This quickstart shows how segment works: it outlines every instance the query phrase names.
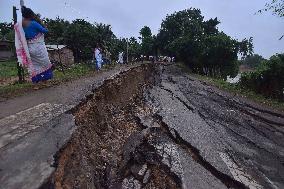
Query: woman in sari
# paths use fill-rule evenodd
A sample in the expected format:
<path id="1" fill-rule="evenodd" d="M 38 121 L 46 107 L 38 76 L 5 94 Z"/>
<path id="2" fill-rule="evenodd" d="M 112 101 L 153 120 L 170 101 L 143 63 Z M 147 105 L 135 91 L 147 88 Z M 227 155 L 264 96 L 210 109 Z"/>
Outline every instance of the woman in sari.
<path id="1" fill-rule="evenodd" d="M 49 31 L 42 26 L 39 22 L 35 13 L 30 9 L 23 6 L 22 9 L 22 14 L 23 18 L 22 23 L 17 23 L 15 26 L 16 39 L 15 40 L 18 60 L 22 65 L 27 67 L 33 83 L 37 83 L 41 81 L 45 81 L 50 79 L 53 77 L 52 66 L 51 62 L 50 62 L 44 40 L 44 35 Z"/>

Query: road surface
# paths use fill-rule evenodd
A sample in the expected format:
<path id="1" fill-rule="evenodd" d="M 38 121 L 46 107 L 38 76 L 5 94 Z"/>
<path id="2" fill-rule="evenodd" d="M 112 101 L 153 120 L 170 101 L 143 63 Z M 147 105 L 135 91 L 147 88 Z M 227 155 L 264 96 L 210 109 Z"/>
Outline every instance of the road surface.
<path id="1" fill-rule="evenodd" d="M 87 78 L 65 85 L 39 91 L 34 94 L 20 97 L 0 104 L 1 110 L 8 109 L 1 113 L 0 128 L 0 183 L 2 188 L 135 188 L 173 188 L 220 189 L 224 188 L 277 189 L 284 189 L 284 114 L 253 103 L 247 100 L 222 91 L 184 72 L 177 64 L 143 64 L 135 67 L 120 67 L 91 78 Z"/>

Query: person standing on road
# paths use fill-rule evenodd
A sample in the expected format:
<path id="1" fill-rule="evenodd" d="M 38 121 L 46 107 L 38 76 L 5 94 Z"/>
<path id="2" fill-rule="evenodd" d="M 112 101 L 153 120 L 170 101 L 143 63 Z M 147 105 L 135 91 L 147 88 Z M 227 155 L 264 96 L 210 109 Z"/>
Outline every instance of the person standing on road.
<path id="1" fill-rule="evenodd" d="M 121 64 L 123 64 L 124 63 L 123 58 L 124 53 L 122 52 L 120 52 L 118 57 L 118 61 L 117 62 Z"/>
<path id="2" fill-rule="evenodd" d="M 102 66 L 103 61 L 102 58 L 101 50 L 100 49 L 98 45 L 97 48 L 95 50 L 95 56 L 97 68 L 97 70 L 100 70 Z"/>
<path id="3" fill-rule="evenodd" d="M 39 18 L 31 9 L 24 6 L 22 0 L 21 2 L 22 7 L 21 9 L 23 18 L 21 22 L 16 23 L 14 27 L 15 31 L 15 42 L 17 57 L 20 64 L 28 68 L 28 71 L 31 77 L 32 82 L 35 83 L 52 79 L 53 75 L 52 69 L 52 65 L 49 59 L 48 54 L 44 40 L 44 36 L 48 31 L 41 23 Z"/>

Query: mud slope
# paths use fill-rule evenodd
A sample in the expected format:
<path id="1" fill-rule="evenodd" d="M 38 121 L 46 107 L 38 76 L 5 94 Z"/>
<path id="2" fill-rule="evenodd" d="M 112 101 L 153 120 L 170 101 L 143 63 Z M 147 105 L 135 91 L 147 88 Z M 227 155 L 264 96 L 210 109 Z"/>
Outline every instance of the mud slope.
<path id="1" fill-rule="evenodd" d="M 147 64 L 127 70 L 114 78 L 108 80 L 74 110 L 77 128 L 68 144 L 57 154 L 57 167 L 56 171 L 50 180 L 43 188 L 111 188 L 115 189 L 124 188 L 164 188 L 195 188 L 199 189 L 210 188 L 284 188 L 284 141 L 283 137 L 284 115 L 246 102 L 216 89 L 188 75 L 174 65 L 157 65 Z"/>

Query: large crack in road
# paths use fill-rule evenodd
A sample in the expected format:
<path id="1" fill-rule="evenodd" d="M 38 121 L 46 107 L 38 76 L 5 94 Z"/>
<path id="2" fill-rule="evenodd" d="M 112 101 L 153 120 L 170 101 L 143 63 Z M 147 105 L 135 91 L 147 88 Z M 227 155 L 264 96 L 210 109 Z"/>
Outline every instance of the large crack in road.
<path id="1" fill-rule="evenodd" d="M 115 77 L 107 80 L 72 111 L 77 127 L 68 143 L 56 155 L 56 170 L 47 182 L 42 188 L 111 188 L 116 189 L 123 188 L 144 189 L 157 188 L 195 188 L 199 189 L 246 188 L 254 189 L 263 188 L 284 188 L 284 114 L 259 106 L 227 93 L 221 91 L 185 73 L 176 64 L 144 64 L 121 73 Z"/>

